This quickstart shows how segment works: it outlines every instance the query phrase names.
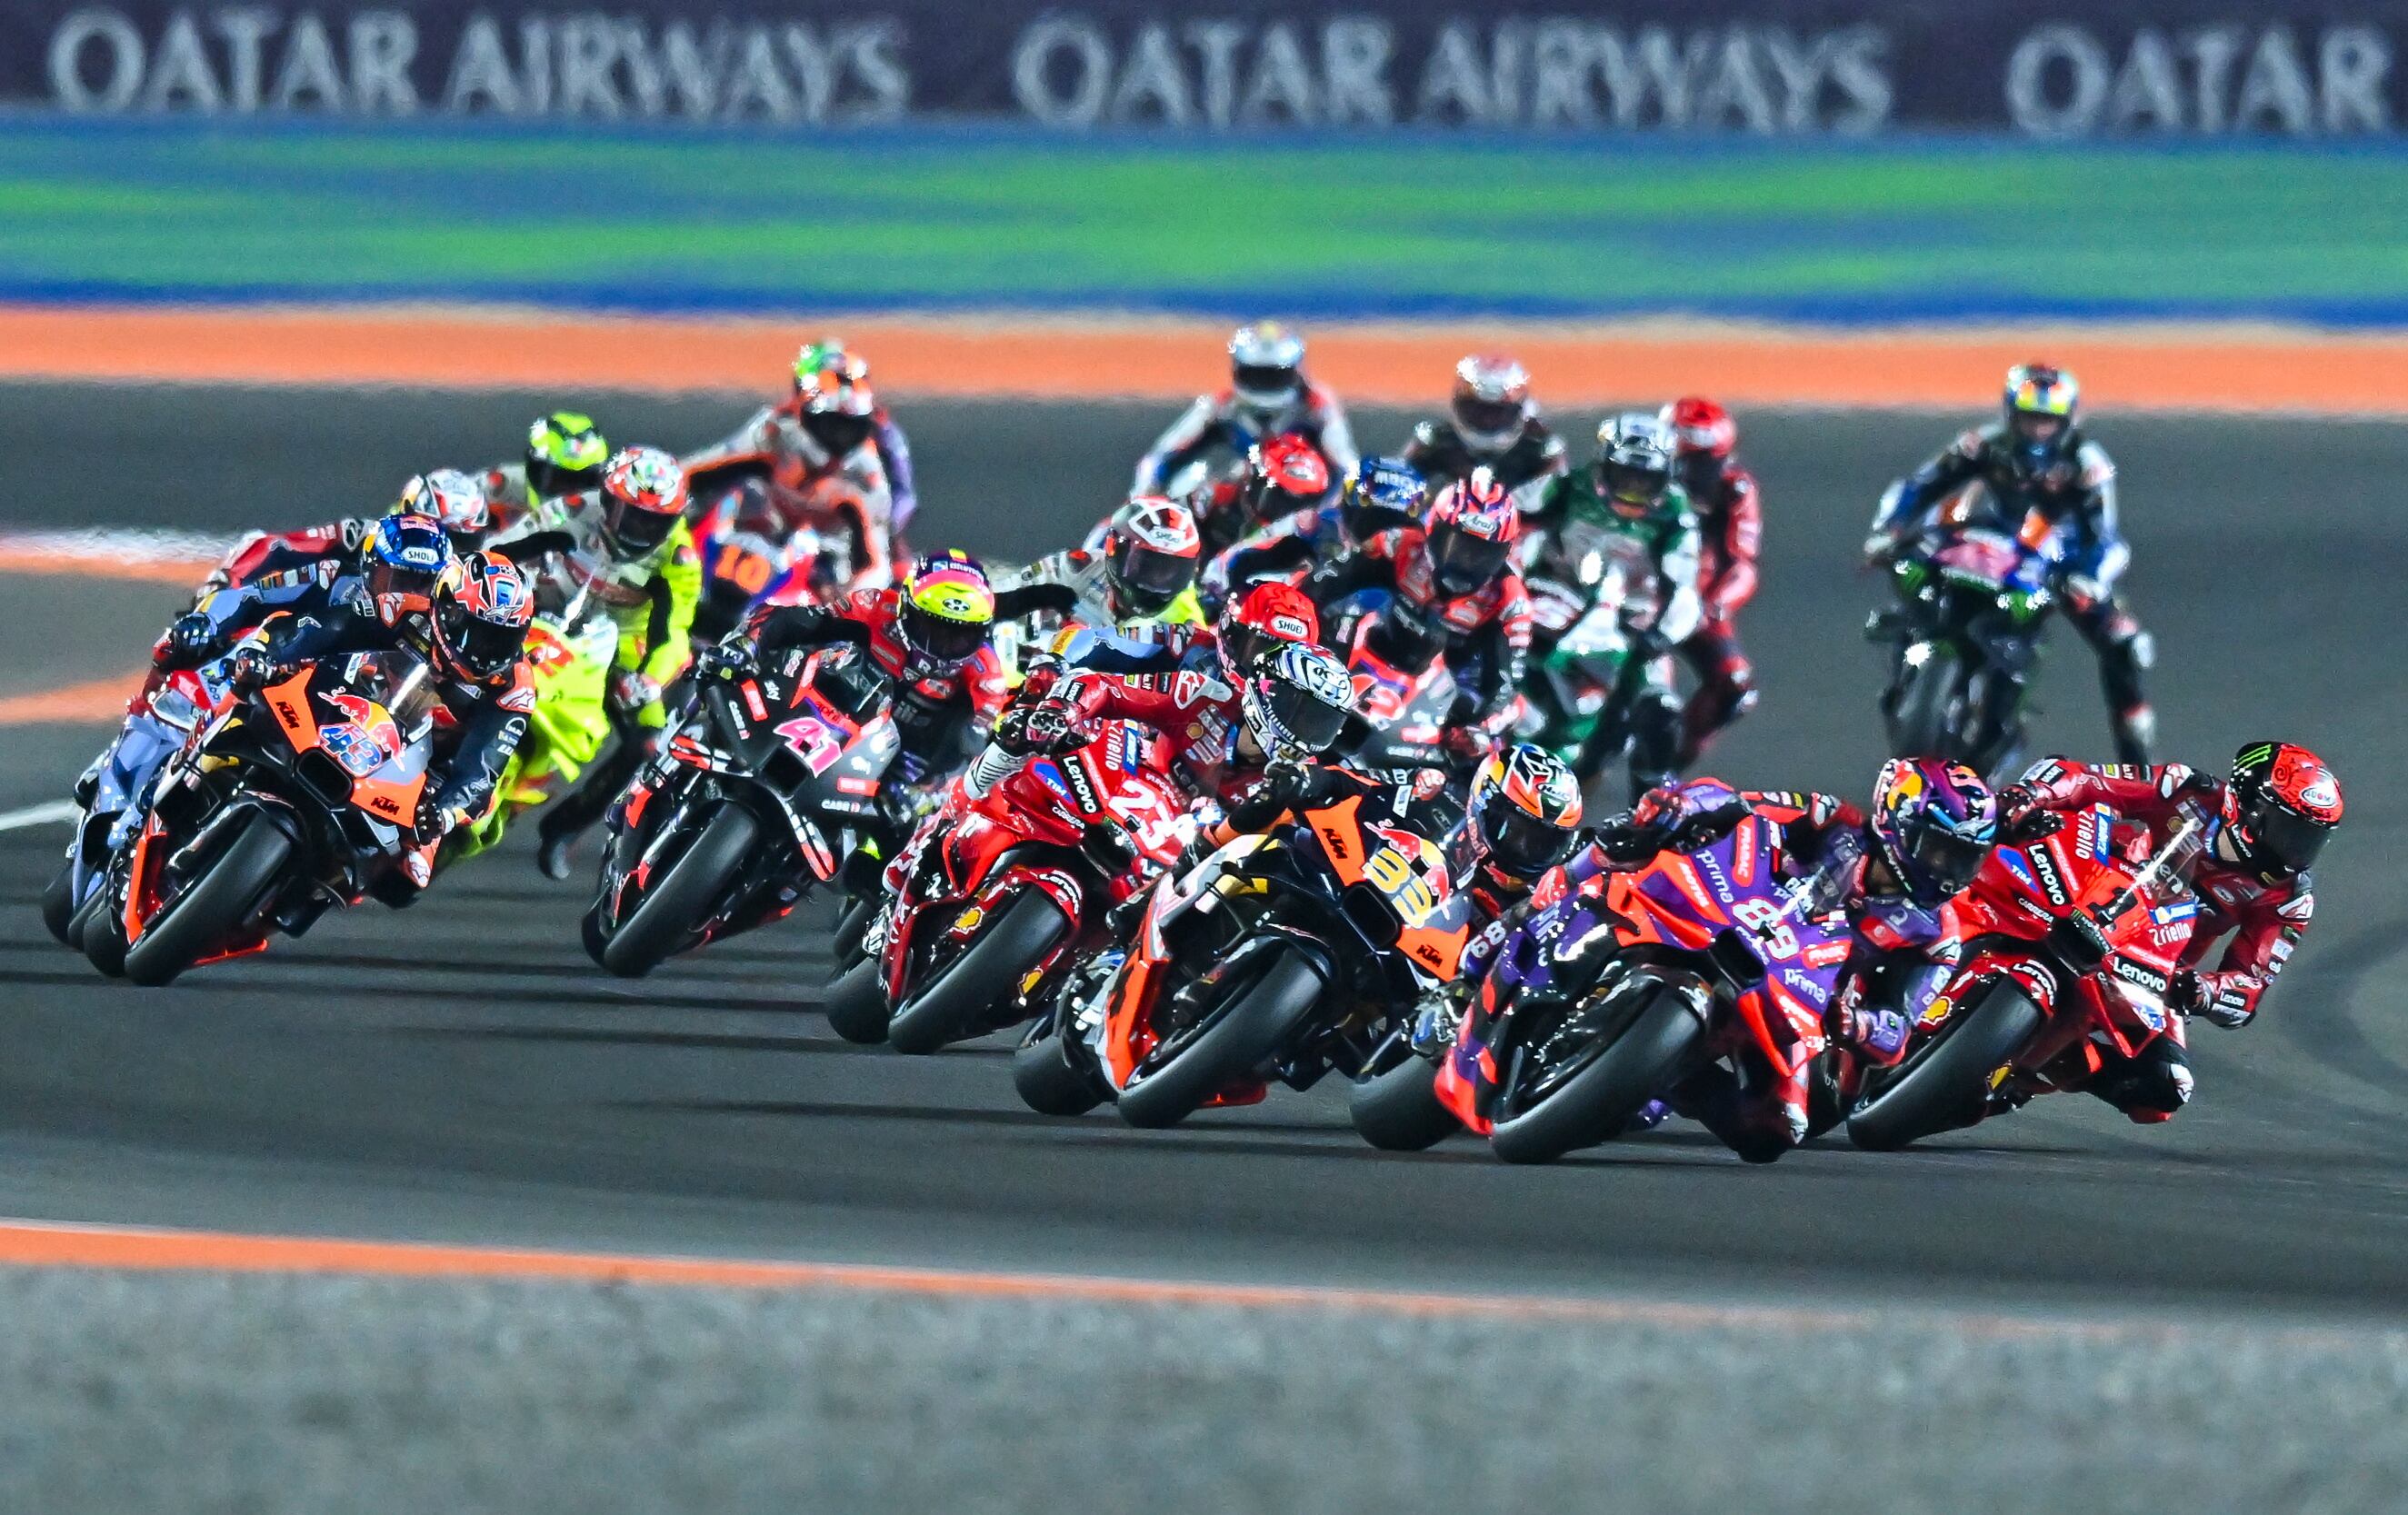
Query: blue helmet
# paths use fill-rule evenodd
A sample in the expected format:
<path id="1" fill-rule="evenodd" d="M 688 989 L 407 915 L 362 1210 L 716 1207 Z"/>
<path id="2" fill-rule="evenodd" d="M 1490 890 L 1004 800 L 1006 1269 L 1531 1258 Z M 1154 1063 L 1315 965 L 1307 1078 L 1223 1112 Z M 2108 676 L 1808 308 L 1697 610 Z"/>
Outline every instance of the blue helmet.
<path id="1" fill-rule="evenodd" d="M 1371 455 L 1362 459 L 1345 483 L 1340 501 L 1340 522 L 1348 536 L 1357 545 L 1381 532 L 1412 523 L 1419 514 L 1427 485 L 1422 474 L 1401 459 Z"/>
<path id="2" fill-rule="evenodd" d="M 380 518 L 362 547 L 363 579 L 377 617 L 385 626 L 395 627 L 409 616 L 429 617 L 437 590 L 455 570 L 456 561 L 449 536 L 436 518 L 418 514 L 394 514 Z"/>

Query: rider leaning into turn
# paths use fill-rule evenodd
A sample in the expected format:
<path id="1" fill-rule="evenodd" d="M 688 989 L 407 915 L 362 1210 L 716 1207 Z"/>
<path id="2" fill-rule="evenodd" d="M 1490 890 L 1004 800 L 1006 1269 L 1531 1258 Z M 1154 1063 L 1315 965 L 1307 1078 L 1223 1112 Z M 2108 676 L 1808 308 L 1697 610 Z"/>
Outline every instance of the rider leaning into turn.
<path id="1" fill-rule="evenodd" d="M 1530 523 L 1541 536 L 1526 558 L 1527 571 L 1578 583 L 1588 562 L 1627 552 L 1652 568 L 1654 599 L 1643 605 L 1620 607 L 1628 656 L 1643 660 L 1643 679 L 1628 712 L 1633 796 L 1670 782 L 1681 764 L 1682 708 L 1671 653 L 1696 632 L 1701 617 L 1698 589 L 1701 534 L 1684 492 L 1672 479 L 1673 461 L 1667 434 L 1653 415 L 1631 413 L 1601 421 L 1592 465 L 1551 481 Z"/>
<path id="2" fill-rule="evenodd" d="M 1240 328 L 1228 342 L 1231 385 L 1219 393 L 1201 395 L 1160 435 L 1137 465 L 1131 493 L 1157 493 L 1193 463 L 1218 454 L 1243 457 L 1254 448 L 1282 435 L 1298 436 L 1320 450 L 1333 478 L 1352 471 L 1359 457 L 1343 407 L 1333 393 L 1308 379 L 1303 371 L 1306 346 L 1300 336 L 1275 322 L 1261 322 Z"/>
<path id="3" fill-rule="evenodd" d="M 1901 1057 L 1912 1027 L 1944 985 L 1958 955 L 1958 934 L 1948 902 L 1971 881 L 1998 838 L 2000 824 L 1998 799 L 1970 768 L 1938 760 L 1891 760 L 1877 777 L 1869 815 L 1831 794 L 1740 791 L 1711 778 L 1652 792 L 1627 816 L 1606 822 L 1563 872 L 1582 908 L 1602 908 L 1603 878 L 1612 870 L 1640 865 L 1668 849 L 1694 850 L 1711 844 L 1753 812 L 1779 829 L 1785 865 L 1795 876 L 1813 879 L 1820 908 L 1844 909 L 1853 930 L 1854 948 L 1826 1022 L 1828 1035 L 1866 1062 L 1887 1065 Z M 1751 1088 L 1717 1063 L 1694 1074 L 1670 1093 L 1671 1108 L 1702 1123 L 1748 1161 L 1770 1161 L 1810 1135 L 1806 1074 Z M 1568 918 L 1560 908 L 1523 928 L 1559 932 Z"/>
<path id="4" fill-rule="evenodd" d="M 532 513 L 493 545 L 511 558 L 548 559 L 538 583 L 549 611 L 582 599 L 616 623 L 618 639 L 605 704 L 608 722 L 620 737 L 538 821 L 538 867 L 554 879 L 567 877 L 569 850 L 578 835 L 602 817 L 643 760 L 649 736 L 667 722 L 661 693 L 685 670 L 690 659 L 689 636 L 701 591 L 700 558 L 682 513 L 687 501 L 683 474 L 674 457 L 660 449 L 637 446 L 613 455 L 594 490 L 540 500 Z"/>
<path id="5" fill-rule="evenodd" d="M 1684 769 L 1696 764 L 1714 736 L 1754 708 L 1758 699 L 1753 669 L 1735 626 L 1738 613 L 1756 593 L 1762 526 L 1760 493 L 1755 475 L 1736 461 L 1737 429 L 1727 409 L 1708 397 L 1687 395 L 1667 407 L 1660 419 L 1672 439 L 1674 476 L 1699 524 L 1701 549 L 1697 583 L 1701 614 L 1696 630 L 1678 644 L 1677 652 L 1698 682 L 1684 713 L 1680 766 Z"/>
<path id="6" fill-rule="evenodd" d="M 1502 731 L 1521 685 L 1532 634 L 1528 594 L 1511 561 L 1521 516 L 1504 489 L 1482 470 L 1440 491 L 1423 523 L 1385 533 L 1312 576 L 1305 590 L 1324 608 L 1370 589 L 1391 594 L 1373 635 L 1391 630 L 1438 650 L 1457 683 L 1455 705 L 1447 723 L 1450 745 L 1468 754 L 1488 745 Z"/>
<path id="7" fill-rule="evenodd" d="M 1330 499 L 1333 474 L 1329 464 L 1314 445 L 1298 436 L 1283 434 L 1254 446 L 1248 452 L 1242 477 L 1206 483 L 1190 497 L 1206 553 L 1217 555 L 1245 537 L 1317 508 Z"/>
<path id="8" fill-rule="evenodd" d="M 1194 516 L 1186 507 L 1161 496 L 1135 496 L 1111 519 L 1099 550 L 1073 549 L 1054 552 L 1022 569 L 996 576 L 996 593 L 1032 612 L 1031 629 L 1042 635 L 1072 621 L 1104 632 L 1138 633 L 1149 628 L 1203 625 L 1205 618 L 1194 588 L 1203 547 Z"/>
<path id="9" fill-rule="evenodd" d="M 684 459 L 691 496 L 703 508 L 727 491 L 752 479 L 767 484 L 768 500 L 790 531 L 840 532 L 852 540 L 853 552 L 844 592 L 883 588 L 894 580 L 896 524 L 894 484 L 879 442 L 882 410 L 868 381 L 867 363 L 830 342 L 802 348 L 794 366 L 791 394 L 781 403 L 761 408 L 727 439 Z"/>
<path id="10" fill-rule="evenodd" d="M 610 453 L 607 443 L 588 415 L 562 409 L 538 418 L 529 427 L 523 462 L 496 465 L 484 471 L 478 481 L 496 527 L 506 534 L 518 531 L 541 503 L 597 488 Z"/>
<path id="11" fill-rule="evenodd" d="M 2036 542 L 2053 536 L 2061 553 L 2054 585 L 2068 617 L 2097 654 L 2119 763 L 2145 765 L 2155 736 L 2155 719 L 2143 691 L 2143 674 L 2154 660 L 2154 643 L 2116 593 L 2130 554 L 2118 524 L 2114 465 L 2102 447 L 2087 438 L 2079 423 L 2077 382 L 2072 373 L 2043 364 L 2021 364 L 2007 373 L 2002 421 L 1970 431 L 1885 494 L 1865 548 L 1868 558 L 1879 561 L 1911 549 L 1918 536 L 1937 525 L 1942 508 L 1968 484 L 1982 484 L 1965 519 L 1948 523 L 1995 531 Z"/>
<path id="12" fill-rule="evenodd" d="M 1475 469 L 1485 468 L 1525 511 L 1535 508 L 1549 481 L 1568 467 L 1565 444 L 1541 418 L 1524 364 L 1508 356 L 1473 354 L 1457 363 L 1448 414 L 1418 423 L 1404 450 L 1403 461 L 1420 472 L 1433 488 L 1469 479 Z"/>
<path id="13" fill-rule="evenodd" d="M 2072 812 L 2098 803 L 2148 829 L 2157 846 L 2182 824 L 2182 810 L 2194 805 L 2209 818 L 2202 846 L 2187 873 L 2200 912 L 2167 999 L 2170 1008 L 2230 1029 L 2248 1023 L 2305 933 L 2314 912 L 2312 865 L 2343 816 L 2342 792 L 2330 770 L 2308 750 L 2289 743 L 2259 742 L 2242 748 L 2223 782 L 2182 765 L 2092 766 L 2053 758 L 2038 764 L 1999 796 L 2008 820 L 2018 822 L 2036 811 Z M 2156 1037 L 2133 1059 L 2086 1041 L 2075 1052 L 2086 1062 L 2071 1080 L 2143 1124 L 2170 1119 L 2189 1098 L 2193 1084 L 2178 1021 L 2172 1034 Z M 2229 931 L 2231 938 L 2214 970 L 2200 969 L 2211 946 Z M 2029 1091 L 2012 1086 L 2003 1095 L 2017 1104 Z"/>
<path id="14" fill-rule="evenodd" d="M 1367 456 L 1344 481 L 1338 499 L 1276 521 L 1220 553 L 1206 568 L 1201 583 L 1207 599 L 1216 603 L 1256 581 L 1275 578 L 1299 578 L 1313 567 L 1357 550 L 1381 534 L 1415 524 L 1426 501 L 1426 483 L 1420 472 L 1398 459 Z"/>
<path id="15" fill-rule="evenodd" d="M 271 576 L 300 570 L 328 570 L 337 575 L 357 575 L 364 565 L 364 550 L 382 517 L 361 517 L 280 533 L 251 533 L 205 579 L 194 595 L 195 607 L 222 590 L 256 583 Z M 434 519 L 451 538 L 455 552 L 474 551 L 489 533 L 494 519 L 475 481 L 460 470 L 439 469 L 411 478 L 385 516 L 419 515 Z"/>

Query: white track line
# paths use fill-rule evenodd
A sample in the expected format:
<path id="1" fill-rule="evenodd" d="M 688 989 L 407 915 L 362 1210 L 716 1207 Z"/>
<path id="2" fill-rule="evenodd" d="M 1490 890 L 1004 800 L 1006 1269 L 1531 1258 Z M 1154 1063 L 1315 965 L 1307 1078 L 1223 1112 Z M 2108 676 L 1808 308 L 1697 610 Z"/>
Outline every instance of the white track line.
<path id="1" fill-rule="evenodd" d="M 0 813 L 0 833 L 42 825 L 71 822 L 81 811 L 72 800 L 61 800 Z"/>

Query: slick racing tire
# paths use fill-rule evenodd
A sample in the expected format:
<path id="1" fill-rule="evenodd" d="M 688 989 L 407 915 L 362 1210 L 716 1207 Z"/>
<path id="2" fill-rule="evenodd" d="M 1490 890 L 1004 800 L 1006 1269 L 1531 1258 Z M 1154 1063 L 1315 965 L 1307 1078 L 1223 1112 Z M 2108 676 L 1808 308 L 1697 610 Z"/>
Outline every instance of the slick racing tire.
<path id="1" fill-rule="evenodd" d="M 76 942 L 93 966 L 106 977 L 122 979 L 125 972 L 124 965 L 127 949 L 122 921 L 113 906 L 114 893 L 110 880 L 105 879 L 72 920 L 70 928 Z"/>
<path id="2" fill-rule="evenodd" d="M 198 960 L 222 947 L 247 921 L 287 865 L 292 853 L 293 841 L 270 817 L 255 811 L 238 822 L 238 831 L 192 883 L 169 900 L 125 953 L 125 976 L 134 983 L 148 986 L 165 985 Z"/>
<path id="3" fill-rule="evenodd" d="M 824 1012 L 831 1029 L 846 1041 L 862 1045 L 882 1045 L 886 1041 L 890 1017 L 882 974 L 883 957 L 862 957 L 830 981 L 824 1000 Z"/>
<path id="4" fill-rule="evenodd" d="M 1464 1129 L 1455 1114 L 1437 1097 L 1434 1065 L 1420 1056 L 1409 1056 L 1398 1065 L 1354 1084 L 1349 1096 L 1349 1115 L 1354 1129 L 1372 1148 L 1394 1151 L 1422 1151 Z"/>
<path id="5" fill-rule="evenodd" d="M 1010 993 L 1043 957 L 1076 926 L 1048 894 L 1031 889 L 1011 899 L 996 915 L 981 924 L 969 945 L 955 957 L 939 966 L 932 979 L 896 1009 L 888 1027 L 888 1040 L 897 1052 L 921 1056 L 986 1028 L 986 1014 Z"/>
<path id="6" fill-rule="evenodd" d="M 1994 979 L 1886 1075 L 1867 1078 L 1872 1091 L 1847 1115 L 1848 1135 L 1857 1149 L 1893 1151 L 1928 1136 L 1975 1123 L 1985 1110 L 1990 1077 L 2029 1041 L 2045 1018 L 2028 994 L 2010 979 Z"/>
<path id="7" fill-rule="evenodd" d="M 865 893 L 847 899 L 831 932 L 831 953 L 837 964 L 849 965 L 858 953 L 862 940 L 881 901 L 877 894 Z"/>
<path id="8" fill-rule="evenodd" d="M 73 947 L 80 944 L 72 931 L 76 909 L 74 900 L 74 865 L 71 860 L 64 863 L 41 895 L 41 912 L 45 926 L 61 945 Z"/>
<path id="9" fill-rule="evenodd" d="M 1056 1030 L 1050 1015 L 1033 1023 L 1010 1060 L 1013 1087 L 1027 1108 L 1039 1114 L 1073 1118 L 1094 1109 L 1105 1097 L 1094 1079 L 1073 1061 L 1066 1039 Z"/>
<path id="10" fill-rule="evenodd" d="M 1893 757 L 1956 758 L 1971 734 L 1959 729 L 1966 716 L 1968 678 L 1964 665 L 1954 654 L 1935 650 L 1933 656 L 1920 667 L 1910 670 L 1892 729 Z"/>
<path id="11" fill-rule="evenodd" d="M 1704 1027 L 1677 991 L 1659 988 L 1623 1029 L 1568 1078 L 1529 1104 L 1499 1114 L 1491 1135 L 1492 1151 L 1503 1161 L 1514 1164 L 1552 1163 L 1569 1152 L 1602 1143 L 1624 1131 L 1648 1100 L 1671 1082 L 1674 1073 L 1704 1036 Z"/>
<path id="12" fill-rule="evenodd" d="M 1121 1092 L 1116 1108 L 1128 1125 L 1142 1128 L 1164 1128 L 1177 1123 L 1277 1051 L 1313 1012 L 1325 992 L 1321 978 L 1306 961 L 1291 950 L 1275 949 L 1264 970 L 1212 1013 L 1206 1026 L 1157 1067 L 1138 1072 Z"/>
<path id="13" fill-rule="evenodd" d="M 755 818 L 738 804 L 723 803 L 695 839 L 641 895 L 634 911 L 608 936 L 599 964 L 612 974 L 628 978 L 642 977 L 682 948 L 751 854 L 760 831 Z"/>

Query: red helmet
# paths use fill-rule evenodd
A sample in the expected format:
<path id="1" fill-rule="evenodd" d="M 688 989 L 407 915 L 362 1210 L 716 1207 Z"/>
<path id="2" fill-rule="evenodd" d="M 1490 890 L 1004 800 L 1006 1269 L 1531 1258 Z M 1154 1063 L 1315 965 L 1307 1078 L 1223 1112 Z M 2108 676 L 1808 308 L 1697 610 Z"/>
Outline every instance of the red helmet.
<path id="1" fill-rule="evenodd" d="M 658 550 L 679 522 L 689 499 L 685 473 L 673 456 L 655 447 L 632 447 L 616 453 L 606 466 L 600 490 L 604 533 L 613 555 L 624 562 L 633 562 Z"/>
<path id="2" fill-rule="evenodd" d="M 1435 580 L 1444 593 L 1458 596 L 1475 593 L 1497 579 L 1506 566 L 1519 530 L 1518 510 L 1508 493 L 1486 467 L 1475 469 L 1469 478 L 1448 485 L 1432 504 L 1426 521 L 1426 550 Z"/>
<path id="3" fill-rule="evenodd" d="M 1275 580 L 1258 584 L 1225 610 L 1216 635 L 1225 669 L 1232 679 L 1241 678 L 1267 649 L 1280 642 L 1310 643 L 1318 641 L 1320 629 L 1317 611 L 1311 598 L 1295 586 Z"/>
<path id="4" fill-rule="evenodd" d="M 523 572 L 512 562 L 489 550 L 470 554 L 461 562 L 459 575 L 437 593 L 434 643 L 440 660 L 480 682 L 497 679 L 520 659 L 534 613 L 534 594 Z"/>
<path id="5" fill-rule="evenodd" d="M 1203 547 L 1194 516 L 1187 507 L 1160 495 L 1140 495 L 1131 498 L 1114 516 L 1106 539 L 1106 571 L 1121 610 L 1133 619 L 1160 615 L 1194 583 L 1200 563 Z"/>
<path id="6" fill-rule="evenodd" d="M 1332 483 L 1328 461 L 1310 440 L 1293 434 L 1283 434 L 1257 445 L 1250 454 L 1248 474 L 1240 500 L 1249 527 L 1267 523 L 1320 505 L 1329 494 Z"/>
<path id="7" fill-rule="evenodd" d="M 1737 444 L 1735 421 L 1720 404 L 1707 397 L 1691 395 L 1678 399 L 1663 408 L 1658 419 L 1672 441 L 1674 470 L 1691 499 L 1711 505 L 1704 497 L 1712 493 Z"/>
<path id="8" fill-rule="evenodd" d="M 2310 750 L 2290 743 L 2269 742 L 2245 745 L 2236 755 L 2222 807 L 2223 819 L 2243 858 L 2262 872 L 2302 873 L 2314 863 L 2343 816 L 2344 804 L 2337 779 L 2324 763 Z"/>

